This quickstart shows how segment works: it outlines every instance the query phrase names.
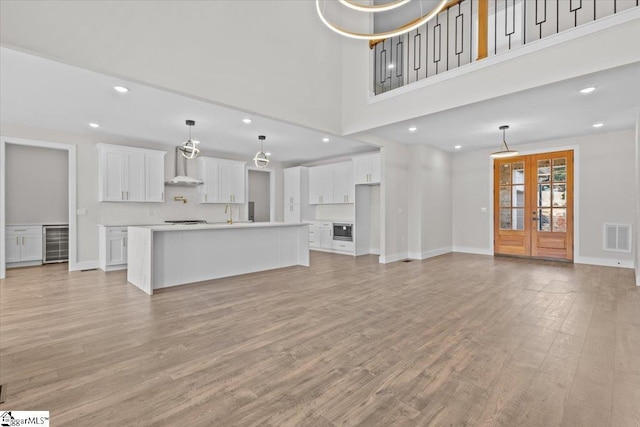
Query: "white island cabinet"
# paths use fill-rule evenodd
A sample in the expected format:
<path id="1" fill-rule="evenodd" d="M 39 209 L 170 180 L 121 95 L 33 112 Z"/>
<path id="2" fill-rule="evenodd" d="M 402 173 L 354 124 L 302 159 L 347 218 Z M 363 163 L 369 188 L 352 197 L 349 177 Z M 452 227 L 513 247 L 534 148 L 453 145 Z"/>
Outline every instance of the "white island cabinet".
<path id="1" fill-rule="evenodd" d="M 308 224 L 292 223 L 240 223 L 231 225 L 223 224 L 212 224 L 177 226 L 171 225 L 128 227 L 128 281 L 148 294 L 153 294 L 154 289 L 162 288 L 296 265 L 309 266 Z"/>

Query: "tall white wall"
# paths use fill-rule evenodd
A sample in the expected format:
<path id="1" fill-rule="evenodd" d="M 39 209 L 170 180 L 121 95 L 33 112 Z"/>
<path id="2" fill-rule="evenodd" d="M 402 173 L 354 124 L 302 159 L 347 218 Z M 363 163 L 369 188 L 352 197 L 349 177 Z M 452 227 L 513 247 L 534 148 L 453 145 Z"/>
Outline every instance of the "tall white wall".
<path id="1" fill-rule="evenodd" d="M 382 126 L 525 90 L 595 72 L 640 61 L 640 51 L 637 47 L 637 42 L 640 38 L 640 8 L 632 8 L 619 14 L 525 46 L 506 55 L 500 55 L 483 60 L 378 96 L 372 97 L 372 55 L 365 42 L 347 39 L 343 44 L 342 67 L 342 128 L 345 135 L 362 132 Z"/>
<path id="2" fill-rule="evenodd" d="M 342 38 L 326 28 L 317 17 L 314 2 L 281 0 L 205 1 L 47 1 L 1 2 L 0 37 L 3 45 L 20 49 L 88 69 L 162 88 L 286 121 L 340 134 L 341 46 Z"/>
<path id="3" fill-rule="evenodd" d="M 198 204 L 198 192 L 197 188 L 173 187 L 165 187 L 165 203 L 132 203 L 98 202 L 98 156 L 97 143 L 106 143 L 167 151 L 165 158 L 165 179 L 175 176 L 174 166 L 175 152 L 173 148 L 147 142 L 104 137 L 90 134 L 75 134 L 4 124 L 2 130 L 3 136 L 19 138 L 62 143 L 76 146 L 77 162 L 76 166 L 77 176 L 77 209 L 87 209 L 87 214 L 77 216 L 77 244 L 78 262 L 90 263 L 98 260 L 98 224 L 127 225 L 160 223 L 165 220 L 178 219 L 202 219 L 213 222 L 225 222 L 224 204 Z M 280 163 L 272 161 L 268 167 L 275 170 L 276 178 L 276 221 L 282 221 L 284 215 L 283 206 L 283 169 Z M 213 152 L 201 152 L 205 156 L 249 161 L 254 153 L 247 153 L 246 157 Z M 245 207 L 234 207 L 234 220 L 244 219 Z M 197 162 L 189 162 L 188 166 L 189 176 L 195 177 L 198 173 Z M 185 196 L 188 201 L 187 205 L 173 200 L 173 196 Z"/>
<path id="4" fill-rule="evenodd" d="M 603 224 L 608 223 L 634 224 L 636 219 L 636 194 L 630 189 L 635 181 L 635 131 L 611 132 L 583 137 L 571 138 L 517 146 L 518 150 L 523 154 L 572 148 L 576 148 L 575 192 L 576 196 L 575 217 L 575 262 L 629 267 L 633 267 L 634 257 L 632 253 L 603 251 Z M 489 156 L 491 150 L 465 153 L 458 153 L 453 156 L 453 243 L 455 251 L 493 254 L 492 219 L 492 162 Z"/>
<path id="5" fill-rule="evenodd" d="M 6 224 L 41 224 L 68 223 L 68 151 L 35 147 L 7 144 L 5 149 L 6 161 Z"/>
<path id="6" fill-rule="evenodd" d="M 266 222 L 270 221 L 270 173 L 262 171 L 250 170 L 248 172 L 248 201 L 254 202 L 254 222 Z"/>

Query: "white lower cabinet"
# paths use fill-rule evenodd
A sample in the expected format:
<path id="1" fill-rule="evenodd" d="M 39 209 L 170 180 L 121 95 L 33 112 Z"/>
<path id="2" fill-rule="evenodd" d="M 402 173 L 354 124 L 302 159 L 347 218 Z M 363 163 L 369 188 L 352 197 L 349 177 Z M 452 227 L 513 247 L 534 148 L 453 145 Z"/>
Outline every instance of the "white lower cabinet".
<path id="1" fill-rule="evenodd" d="M 333 223 L 319 222 L 309 224 L 309 246 L 311 250 L 318 250 L 330 252 L 337 252 L 353 254 L 354 252 L 354 243 L 346 241 L 333 240 Z"/>
<path id="2" fill-rule="evenodd" d="M 128 244 L 128 234 L 126 226 L 101 226 L 99 232 L 99 265 L 102 270 L 107 271 L 123 269 L 127 268 Z"/>
<path id="3" fill-rule="evenodd" d="M 31 265 L 41 263 L 43 258 L 42 229 L 41 225 L 35 226 L 10 226 L 6 227 L 5 238 L 5 261 L 8 267 L 23 265 Z M 9 265 L 11 264 L 20 264 L 18 265 Z"/>

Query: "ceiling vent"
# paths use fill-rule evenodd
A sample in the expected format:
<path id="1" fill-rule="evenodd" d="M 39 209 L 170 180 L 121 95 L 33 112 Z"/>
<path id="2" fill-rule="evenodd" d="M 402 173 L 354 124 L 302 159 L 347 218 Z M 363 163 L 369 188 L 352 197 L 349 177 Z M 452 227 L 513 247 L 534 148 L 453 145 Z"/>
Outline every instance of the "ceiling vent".
<path id="1" fill-rule="evenodd" d="M 604 250 L 620 252 L 631 252 L 631 225 L 627 224 L 604 224 Z"/>

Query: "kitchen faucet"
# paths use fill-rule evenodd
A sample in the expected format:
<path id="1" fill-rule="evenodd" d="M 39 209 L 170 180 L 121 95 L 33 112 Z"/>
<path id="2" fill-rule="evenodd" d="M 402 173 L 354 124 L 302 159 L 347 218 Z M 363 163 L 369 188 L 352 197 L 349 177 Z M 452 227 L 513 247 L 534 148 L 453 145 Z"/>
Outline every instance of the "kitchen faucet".
<path id="1" fill-rule="evenodd" d="M 229 205 L 225 205 L 225 214 L 228 213 L 229 215 L 229 217 L 226 222 L 228 223 L 226 224 L 233 224 L 232 215 L 232 207 Z"/>

